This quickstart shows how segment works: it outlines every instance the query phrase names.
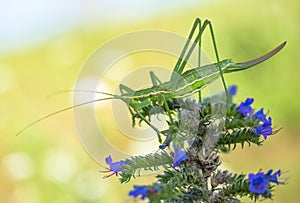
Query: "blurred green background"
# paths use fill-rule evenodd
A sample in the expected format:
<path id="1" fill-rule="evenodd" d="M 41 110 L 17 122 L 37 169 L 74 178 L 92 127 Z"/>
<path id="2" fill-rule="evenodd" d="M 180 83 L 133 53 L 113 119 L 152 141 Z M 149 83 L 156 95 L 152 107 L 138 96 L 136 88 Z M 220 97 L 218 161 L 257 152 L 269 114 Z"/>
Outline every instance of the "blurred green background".
<path id="1" fill-rule="evenodd" d="M 298 55 L 300 26 L 300 2 L 293 0 L 281 1 L 277 0 L 211 1 L 147 1 L 109 1 L 66 1 L 58 1 L 22 2 L 13 1 L 0 3 L 0 98 L 0 131 L 1 135 L 0 152 L 0 202 L 6 203 L 115 202 L 133 202 L 127 195 L 133 184 L 152 183 L 153 177 L 144 177 L 125 185 L 119 184 L 116 177 L 103 180 L 103 175 L 97 171 L 105 169 L 91 158 L 81 145 L 77 137 L 71 110 L 41 122 L 17 137 L 16 133 L 32 120 L 72 104 L 72 94 L 63 94 L 48 98 L 51 93 L 64 89 L 72 89 L 81 68 L 88 56 L 100 45 L 110 39 L 124 33 L 142 29 L 160 29 L 186 36 L 195 18 L 210 19 L 214 27 L 221 59 L 231 58 L 237 61 L 244 61 L 260 55 L 272 49 L 284 40 L 288 42 L 284 50 L 270 60 L 250 70 L 226 76 L 227 84 L 237 84 L 239 88 L 236 101 L 240 102 L 247 97 L 255 97 L 254 107 L 258 110 L 261 106 L 270 111 L 275 126 L 284 128 L 277 134 L 268 138 L 263 147 L 247 147 L 243 150 L 238 149 L 231 153 L 223 156 L 223 164 L 232 171 L 248 173 L 271 169 L 284 171 L 283 177 L 289 178 L 287 185 L 276 187 L 274 200 L 265 202 L 299 202 L 298 194 L 300 177 L 300 139 L 298 135 L 300 128 L 300 113 L 299 98 L 300 88 L 299 69 L 300 59 Z M 209 51 L 211 45 L 206 36 L 204 47 Z M 112 139 L 118 140 L 117 136 Z"/>

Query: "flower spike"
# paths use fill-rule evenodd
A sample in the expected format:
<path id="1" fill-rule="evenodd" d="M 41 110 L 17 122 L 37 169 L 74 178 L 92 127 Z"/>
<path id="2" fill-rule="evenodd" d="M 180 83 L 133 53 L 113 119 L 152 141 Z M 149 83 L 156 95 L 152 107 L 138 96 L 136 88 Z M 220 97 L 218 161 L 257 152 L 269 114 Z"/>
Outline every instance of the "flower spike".
<path id="1" fill-rule="evenodd" d="M 243 102 L 238 106 L 237 110 L 246 117 L 247 116 L 251 114 L 252 112 L 253 114 L 253 110 L 251 106 L 251 105 L 254 101 L 254 99 L 252 98 L 247 98 L 245 102 Z"/>

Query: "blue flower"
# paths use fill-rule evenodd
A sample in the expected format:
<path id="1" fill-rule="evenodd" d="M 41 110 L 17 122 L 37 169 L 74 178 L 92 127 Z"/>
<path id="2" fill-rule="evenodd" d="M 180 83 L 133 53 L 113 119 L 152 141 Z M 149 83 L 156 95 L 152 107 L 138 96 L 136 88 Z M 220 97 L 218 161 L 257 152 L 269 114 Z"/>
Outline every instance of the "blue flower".
<path id="1" fill-rule="evenodd" d="M 141 199 L 144 200 L 147 195 L 148 195 L 149 191 L 146 187 L 147 186 L 139 186 L 135 185 L 133 190 L 132 190 L 127 194 L 130 196 L 136 197 L 140 195 L 141 195 Z"/>
<path id="2" fill-rule="evenodd" d="M 110 155 L 107 157 L 106 157 L 105 161 L 109 166 L 109 171 L 100 171 L 103 172 L 113 172 L 113 173 L 107 176 L 104 176 L 104 178 L 107 178 L 115 174 L 118 175 L 118 171 L 119 173 L 122 169 L 123 165 L 127 164 L 127 161 L 123 161 L 113 162 L 113 161 Z"/>
<path id="3" fill-rule="evenodd" d="M 163 150 L 170 145 L 171 133 L 173 131 L 169 131 L 166 138 L 165 142 L 163 144 L 159 145 L 159 149 Z"/>
<path id="4" fill-rule="evenodd" d="M 258 119 L 263 122 L 267 122 L 267 120 L 266 116 L 263 112 L 263 108 L 262 108 L 253 115 Z"/>
<path id="5" fill-rule="evenodd" d="M 264 136 L 264 139 L 268 138 L 266 137 L 273 134 L 274 134 L 273 131 L 272 126 L 271 128 L 272 124 L 272 120 L 269 116 L 268 120 L 266 120 L 263 124 L 259 126 L 255 129 L 255 133 L 260 134 Z"/>
<path id="6" fill-rule="evenodd" d="M 275 182 L 273 183 L 279 184 L 278 178 L 281 174 L 281 171 L 279 170 L 273 174 L 272 173 L 273 170 L 269 170 L 265 175 L 263 172 L 260 172 L 256 174 L 250 174 L 248 175 L 248 179 L 250 183 L 249 188 L 248 188 L 250 192 L 256 193 L 261 195 L 265 193 L 267 191 L 268 193 L 268 189 L 270 182 Z"/>
<path id="7" fill-rule="evenodd" d="M 242 103 L 238 106 L 237 110 L 241 113 L 246 117 L 247 116 L 253 112 L 253 110 L 251 106 L 251 105 L 254 101 L 254 99 L 252 98 L 247 98 L 245 102 L 240 102 Z"/>
<path id="8" fill-rule="evenodd" d="M 174 162 L 173 166 L 175 167 L 179 166 L 181 162 L 189 158 L 187 156 L 184 151 L 185 150 L 179 149 L 178 149 L 174 151 Z"/>
<path id="9" fill-rule="evenodd" d="M 228 92 L 231 97 L 235 96 L 237 92 L 237 86 L 236 85 L 232 85 L 228 87 Z"/>
<path id="10" fill-rule="evenodd" d="M 266 178 L 271 182 L 275 182 L 273 183 L 279 184 L 280 182 L 279 183 L 278 178 L 281 174 L 281 170 L 279 170 L 275 172 L 273 173 L 275 174 L 272 174 L 273 170 L 272 169 L 268 171 L 265 176 L 266 176 Z"/>
<path id="11" fill-rule="evenodd" d="M 250 183 L 249 187 L 249 191 L 254 193 L 261 194 L 261 195 L 265 193 L 265 192 L 268 188 L 270 182 L 269 180 L 265 178 L 265 174 L 262 172 L 260 172 L 256 174 L 250 174 L 248 175 L 248 179 Z"/>
<path id="12" fill-rule="evenodd" d="M 135 197 L 135 198 L 139 196 L 140 194 L 143 201 L 146 197 L 150 197 L 149 196 L 158 192 L 161 192 L 162 191 L 161 187 L 155 184 L 154 186 L 147 186 L 147 187 L 142 185 L 140 186 L 135 185 L 133 190 L 129 191 L 128 195 L 131 196 Z"/>

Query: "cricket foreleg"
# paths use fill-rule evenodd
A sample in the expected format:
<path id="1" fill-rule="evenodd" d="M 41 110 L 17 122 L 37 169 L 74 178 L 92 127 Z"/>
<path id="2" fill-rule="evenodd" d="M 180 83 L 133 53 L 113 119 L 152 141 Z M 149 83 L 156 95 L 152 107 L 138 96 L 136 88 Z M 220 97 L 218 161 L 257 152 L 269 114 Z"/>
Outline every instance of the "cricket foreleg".
<path id="1" fill-rule="evenodd" d="M 131 96 L 133 95 L 135 91 L 127 86 L 126 86 L 122 84 L 120 84 L 119 87 L 119 89 L 122 95 Z M 125 98 L 127 99 L 122 99 L 126 104 L 128 108 L 131 115 L 132 121 L 132 127 L 136 126 L 135 125 L 135 115 L 131 108 L 130 107 L 129 102 L 130 104 L 130 98 Z"/>
<path id="2" fill-rule="evenodd" d="M 134 127 L 135 121 L 135 114 L 143 121 L 154 130 L 155 130 L 158 136 L 159 140 L 160 143 L 161 141 L 161 135 L 160 137 L 161 132 L 154 126 L 151 123 L 141 112 L 141 110 L 145 107 L 150 105 L 151 104 L 150 101 L 145 100 L 139 104 L 133 104 L 129 102 L 134 101 L 134 97 L 128 99 L 124 99 L 130 112 L 132 116 L 132 123 Z M 122 95 L 131 96 L 135 95 L 134 94 L 134 90 L 122 84 L 120 84 L 119 88 Z"/>
<path id="3" fill-rule="evenodd" d="M 168 114 L 171 124 L 174 124 L 173 118 L 172 118 L 170 109 L 166 100 L 162 95 L 161 98 L 161 99 L 165 108 L 167 114 Z M 158 82 L 160 84 L 162 84 L 162 83 L 159 79 L 154 73 L 154 72 L 151 71 L 150 74 L 153 85 L 154 86 L 158 86 Z M 160 95 L 157 96 L 160 97 Z"/>
<path id="4" fill-rule="evenodd" d="M 162 84 L 161 80 L 157 77 L 153 71 L 150 71 L 150 75 L 153 86 L 159 86 L 157 85 Z"/>
<path id="5" fill-rule="evenodd" d="M 162 141 L 160 133 L 161 135 L 161 132 L 154 126 L 153 126 L 149 120 L 147 120 L 143 114 L 142 115 L 139 109 L 138 110 L 136 106 L 131 106 L 134 110 L 141 120 L 142 120 L 155 131 L 156 131 L 156 132 L 158 136 L 159 142 L 160 142 Z"/>

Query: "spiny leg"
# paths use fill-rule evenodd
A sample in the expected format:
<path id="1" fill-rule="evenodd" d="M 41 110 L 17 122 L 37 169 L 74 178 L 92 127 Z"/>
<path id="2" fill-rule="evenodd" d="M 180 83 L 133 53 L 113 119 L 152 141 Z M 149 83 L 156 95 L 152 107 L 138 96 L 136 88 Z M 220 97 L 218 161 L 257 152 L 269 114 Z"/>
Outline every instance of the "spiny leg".
<path id="1" fill-rule="evenodd" d="M 200 64 L 200 60 L 201 38 L 201 34 L 199 40 L 199 34 L 201 30 L 201 20 L 198 18 L 196 18 L 196 19 L 189 34 L 188 39 L 187 39 L 183 49 L 177 62 L 173 70 L 172 77 L 171 75 L 171 80 L 174 79 L 183 72 L 183 70 L 186 64 L 186 59 L 190 58 L 189 57 L 185 57 L 185 60 L 183 60 L 187 50 L 195 32 L 197 27 L 199 27 L 199 31 L 195 41 L 197 40 L 198 41 L 194 43 L 199 43 L 198 64 L 199 66 Z"/>
<path id="2" fill-rule="evenodd" d="M 202 66 L 201 65 L 201 47 L 202 37 L 200 36 L 198 44 L 198 67 Z M 201 92 L 202 91 L 198 91 L 198 100 L 200 103 L 202 99 Z M 198 27 L 199 29 L 198 33 L 199 32 L 200 34 L 201 30 L 201 20 L 199 25 Z"/>
<path id="3" fill-rule="evenodd" d="M 130 88 L 129 87 L 122 84 L 119 85 L 119 89 L 120 91 L 122 96 L 125 95 L 129 96 L 130 97 L 134 94 L 134 90 Z M 128 108 L 132 118 L 132 127 L 136 126 L 135 125 L 135 117 L 134 113 L 130 107 L 129 105 L 130 99 L 128 98 L 126 99 L 122 99 L 126 104 Z"/>
<path id="4" fill-rule="evenodd" d="M 150 122 L 140 113 L 139 109 L 136 108 L 136 106 L 132 106 L 132 107 L 137 114 L 140 118 L 141 119 L 146 123 L 155 131 L 156 131 L 156 132 L 158 136 L 159 141 L 161 144 L 162 138 L 161 140 L 161 135 L 160 135 L 161 133 L 156 127 L 151 124 L 151 122 Z"/>
<path id="5" fill-rule="evenodd" d="M 166 100 L 163 95 L 158 95 L 159 99 L 161 99 L 166 110 L 166 114 L 167 113 L 170 120 L 171 124 L 174 124 L 173 118 L 172 118 L 170 109 L 168 104 Z M 153 84 L 153 86 L 158 86 L 158 82 L 160 84 L 162 84 L 162 83 L 158 77 L 157 77 L 153 71 L 150 71 L 150 74 L 151 80 Z"/>
<path id="6" fill-rule="evenodd" d="M 218 65 L 219 70 L 221 77 L 224 88 L 227 96 L 227 100 L 230 101 L 231 101 L 230 97 L 225 81 L 220 65 L 220 61 L 217 48 L 216 43 L 216 42 L 213 29 L 211 22 L 207 20 L 207 21 L 209 25 L 211 35 L 213 43 L 215 53 Z"/>
<path id="7" fill-rule="evenodd" d="M 141 114 L 140 109 L 138 109 L 136 105 L 131 105 L 129 104 L 130 100 L 129 98 L 129 100 L 125 100 L 125 101 L 130 112 L 132 116 L 132 121 L 134 125 L 135 121 L 135 116 L 132 110 L 133 109 L 139 117 L 141 119 L 147 124 L 154 130 L 157 132 L 159 140 L 159 142 L 161 142 L 161 138 L 160 134 L 161 132 L 146 119 L 144 115 Z M 132 89 L 120 83 L 119 88 L 122 95 L 128 95 L 133 96 L 134 92 Z M 133 99 L 135 98 L 130 98 Z"/>
<path id="8" fill-rule="evenodd" d="M 194 42 L 194 44 L 198 43 L 198 67 L 200 67 L 201 63 L 201 47 L 202 37 L 201 39 L 202 34 L 199 34 L 202 32 L 201 29 L 202 28 L 201 23 L 201 19 L 197 18 L 196 19 L 193 25 L 187 40 L 182 51 L 180 56 L 176 64 L 172 74 L 171 79 L 172 80 L 176 81 L 177 79 L 181 74 L 186 65 L 187 61 L 188 60 L 190 56 L 189 56 L 192 52 L 194 48 L 195 47 L 190 48 L 188 56 L 186 56 L 184 62 L 183 59 L 186 53 L 188 47 L 190 43 L 197 28 L 198 26 L 198 34 Z M 198 94 L 199 101 L 201 101 L 201 91 L 199 91 Z"/>
<path id="9" fill-rule="evenodd" d="M 222 81 L 224 87 L 226 92 L 227 98 L 229 98 L 229 96 L 228 92 L 220 65 L 220 61 L 216 44 L 216 42 L 214 34 L 212 25 L 210 21 L 209 20 L 205 20 L 202 26 L 201 24 L 201 20 L 197 18 L 194 23 L 192 30 L 189 36 L 189 38 L 183 50 L 179 60 L 178 61 L 174 69 L 177 73 L 181 74 L 186 65 L 186 64 L 190 57 L 198 42 L 199 46 L 199 50 L 201 47 L 201 38 L 203 33 L 207 26 L 209 26 L 210 34 L 211 32 L 211 37 L 215 54 L 216 56 L 217 62 L 221 77 Z M 199 26 L 199 30 L 198 34 L 195 39 L 193 44 L 191 46 L 186 56 L 182 62 L 182 60 L 187 48 L 189 44 L 189 41 L 194 33 L 197 26 Z M 200 59 L 201 58 L 198 58 L 198 64 Z M 198 54 L 198 57 L 202 55 Z M 172 77 L 175 77 L 175 75 L 173 76 L 172 74 Z M 174 72 L 172 73 L 175 74 Z"/>
<path id="10" fill-rule="evenodd" d="M 201 30 L 198 35 L 195 41 L 186 57 L 185 61 L 187 61 L 191 54 L 195 46 L 196 46 L 197 40 L 201 40 L 200 39 L 202 35 L 208 24 L 210 32 L 212 41 L 215 54 L 217 61 L 218 67 L 222 81 L 222 82 L 227 96 L 228 102 L 230 98 L 229 95 L 225 81 L 222 71 L 221 72 L 220 61 L 218 51 L 216 44 L 216 42 L 212 25 L 210 21 L 209 20 L 205 20 L 201 29 Z"/>

